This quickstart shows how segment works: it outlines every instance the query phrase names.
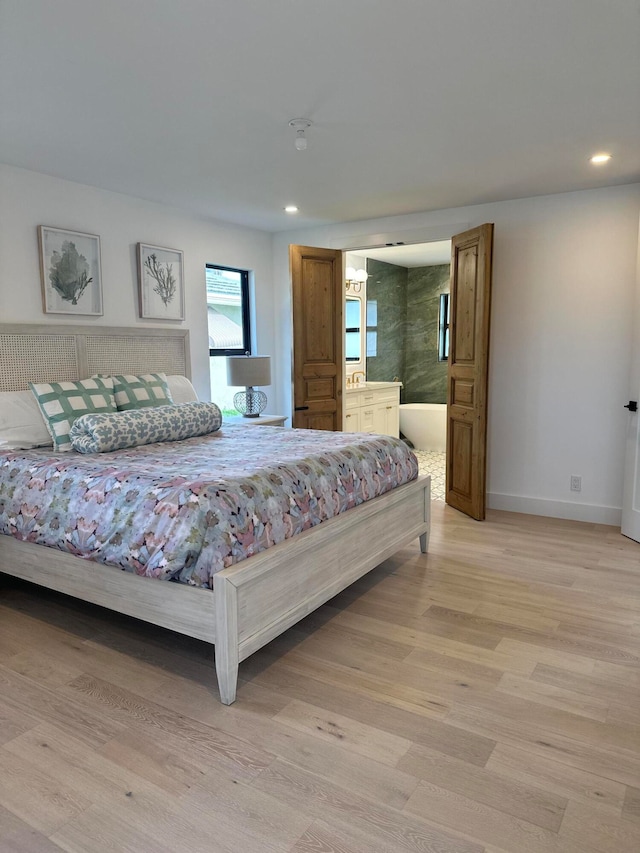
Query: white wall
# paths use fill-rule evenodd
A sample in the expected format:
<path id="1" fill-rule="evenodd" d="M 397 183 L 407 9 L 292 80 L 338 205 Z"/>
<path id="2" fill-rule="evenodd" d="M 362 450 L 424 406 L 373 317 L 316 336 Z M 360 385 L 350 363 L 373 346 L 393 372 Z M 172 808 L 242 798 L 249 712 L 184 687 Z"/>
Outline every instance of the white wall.
<path id="1" fill-rule="evenodd" d="M 272 247 L 270 234 L 210 220 L 199 219 L 181 210 L 16 168 L 0 165 L 0 322 L 73 323 L 99 325 L 139 325 L 185 327 L 190 331 L 192 368 L 194 383 L 202 400 L 210 398 L 205 272 L 206 262 L 252 270 L 255 287 L 255 337 L 259 352 L 270 353 L 274 350 L 272 295 Z M 101 240 L 104 317 L 91 317 L 43 314 L 36 229 L 39 224 L 98 234 Z M 185 319 L 183 323 L 141 320 L 138 315 L 136 248 L 138 241 L 178 249 L 184 252 L 185 274 Z M 270 396 L 276 392 L 272 389 L 265 389 Z"/>
<path id="2" fill-rule="evenodd" d="M 277 308 L 276 331 L 282 365 L 288 360 L 291 346 L 288 245 L 294 243 L 347 249 L 399 241 L 412 242 L 438 240 L 484 222 L 495 222 L 494 264 L 489 401 L 488 480 L 489 505 L 497 508 L 617 524 L 620 518 L 627 413 L 622 406 L 630 398 L 629 375 L 640 204 L 640 184 L 314 228 L 280 233 L 274 237 L 274 285 Z M 290 412 L 290 386 L 283 375 L 278 411 Z M 582 475 L 582 492 L 573 494 L 568 486 L 570 475 Z"/>

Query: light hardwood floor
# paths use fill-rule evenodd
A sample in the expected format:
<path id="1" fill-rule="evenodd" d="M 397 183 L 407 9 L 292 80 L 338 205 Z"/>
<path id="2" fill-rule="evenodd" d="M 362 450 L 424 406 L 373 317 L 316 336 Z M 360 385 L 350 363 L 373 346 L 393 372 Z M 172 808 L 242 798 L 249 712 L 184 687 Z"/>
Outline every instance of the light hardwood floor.
<path id="1" fill-rule="evenodd" d="M 420 555 L 417 541 L 241 665 L 237 704 L 226 708 L 217 701 L 211 647 L 7 578 L 0 578 L 0 851 L 161 853 L 271 853 L 377 853 L 403 851 L 474 853 L 637 853 L 640 840 L 640 547 L 611 528 L 493 512 L 481 525 L 435 502 L 429 555 Z"/>

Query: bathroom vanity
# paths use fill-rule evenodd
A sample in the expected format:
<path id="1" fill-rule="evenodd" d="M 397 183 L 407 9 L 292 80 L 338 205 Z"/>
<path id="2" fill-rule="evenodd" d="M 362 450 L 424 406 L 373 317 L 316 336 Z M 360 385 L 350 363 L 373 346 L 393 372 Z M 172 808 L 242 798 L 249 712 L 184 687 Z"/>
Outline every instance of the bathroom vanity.
<path id="1" fill-rule="evenodd" d="M 344 398 L 343 430 L 347 432 L 381 434 L 399 438 L 399 410 L 401 381 L 365 381 L 365 374 L 367 354 L 366 347 L 366 337 L 367 323 L 376 327 L 377 319 L 375 304 L 368 304 L 366 298 L 367 276 L 364 270 L 364 278 L 354 281 L 355 274 L 347 278 L 345 302 L 345 344 L 346 380 Z M 346 260 L 347 266 L 360 267 L 366 262 L 356 254 L 347 254 Z"/>
<path id="2" fill-rule="evenodd" d="M 344 398 L 344 431 L 380 434 L 399 437 L 399 401 L 401 382 L 364 382 L 351 387 L 347 386 Z"/>

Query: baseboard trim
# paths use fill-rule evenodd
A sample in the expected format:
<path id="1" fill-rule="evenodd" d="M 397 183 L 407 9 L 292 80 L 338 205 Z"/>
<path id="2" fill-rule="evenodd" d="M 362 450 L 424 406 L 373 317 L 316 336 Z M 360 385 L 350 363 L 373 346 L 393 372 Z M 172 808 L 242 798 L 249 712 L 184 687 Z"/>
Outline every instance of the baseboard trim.
<path id="1" fill-rule="evenodd" d="M 494 509 L 564 519 L 574 520 L 620 527 L 622 512 L 621 508 L 527 497 L 507 494 L 487 493 L 487 507 Z"/>

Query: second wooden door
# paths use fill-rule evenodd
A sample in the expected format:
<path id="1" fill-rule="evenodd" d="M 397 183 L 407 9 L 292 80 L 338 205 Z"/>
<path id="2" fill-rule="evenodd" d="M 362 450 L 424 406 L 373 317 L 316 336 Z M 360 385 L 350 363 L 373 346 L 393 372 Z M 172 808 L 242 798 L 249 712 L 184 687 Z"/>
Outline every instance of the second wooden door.
<path id="1" fill-rule="evenodd" d="M 446 483 L 446 502 L 479 521 L 485 518 L 487 403 L 492 258 L 493 224 L 484 225 L 452 237 L 451 285 L 450 298 L 450 345 L 448 375 Z"/>
<path id="2" fill-rule="evenodd" d="M 328 249 L 291 245 L 290 250 L 290 267 L 292 282 L 293 337 L 293 427 L 330 430 L 342 430 L 343 325 L 343 304 L 344 290 L 341 251 Z"/>

